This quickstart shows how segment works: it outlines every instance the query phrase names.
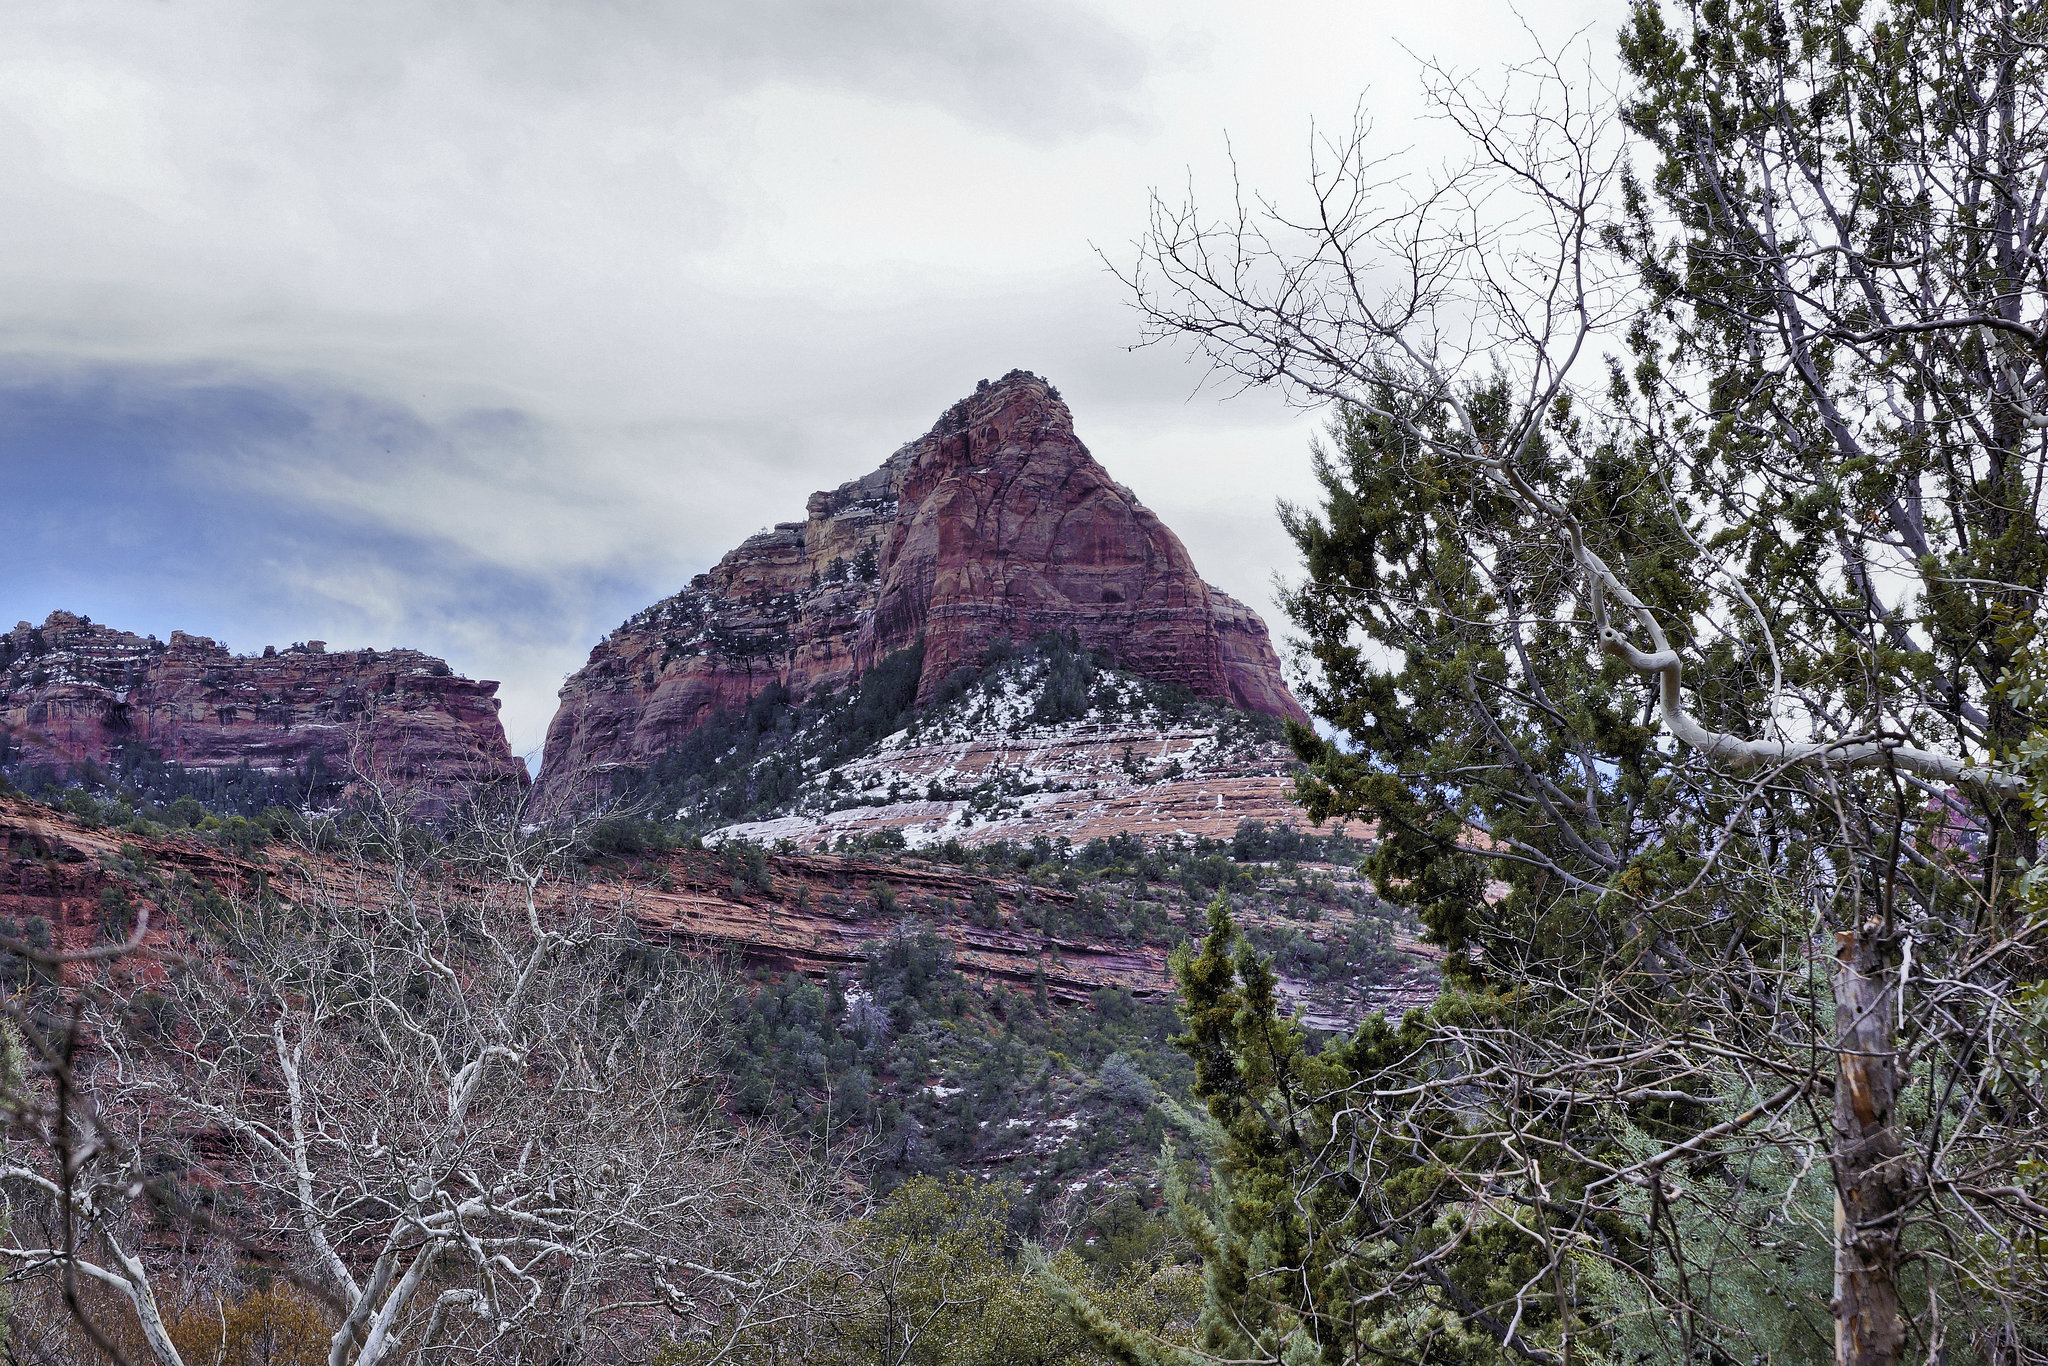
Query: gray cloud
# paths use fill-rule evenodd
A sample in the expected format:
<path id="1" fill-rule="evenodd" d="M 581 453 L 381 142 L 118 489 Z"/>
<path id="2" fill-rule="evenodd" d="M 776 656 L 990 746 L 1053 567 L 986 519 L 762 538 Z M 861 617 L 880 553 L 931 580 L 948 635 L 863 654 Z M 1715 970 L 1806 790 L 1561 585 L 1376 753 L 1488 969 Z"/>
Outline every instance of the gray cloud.
<path id="1" fill-rule="evenodd" d="M 820 84 L 904 103 L 923 103 L 1013 134 L 1055 139 L 1134 116 L 1130 102 L 1146 72 L 1146 52 L 1137 40 L 1099 13 L 1057 0 L 1019 0 L 999 6 L 966 6 L 941 0 L 451 0 L 308 0 L 292 4 L 115 2 L 103 5 L 19 5 L 9 17 L 16 34 L 49 56 L 120 60 L 203 88 L 229 72 L 296 89 L 288 108 L 302 123 L 347 126 L 376 104 L 415 100 L 423 87 L 476 85 L 520 92 L 530 106 L 647 95 L 688 110 L 766 83 Z"/>
<path id="2" fill-rule="evenodd" d="M 1219 186 L 1224 128 L 1253 183 L 1295 183 L 1310 117 L 1345 117 L 1362 86 L 1388 92 L 1383 121 L 1407 139 L 1411 71 L 1395 40 L 1474 63 L 1513 55 L 1520 31 L 1505 0 L 1381 14 L 1338 0 L 1253 10 L 1229 0 L 1025 4 L 611 1 L 28 2 L 0 24 L 0 468 L 1 624 L 64 606 L 144 631 L 200 630 L 245 648 L 309 637 L 442 651 L 464 672 L 503 679 L 515 745 L 537 746 L 561 677 L 604 631 L 762 525 L 799 514 L 806 493 L 867 471 L 980 379 L 1023 365 L 1060 384 L 1092 449 L 1181 533 L 1206 577 L 1268 611 L 1267 577 L 1291 557 L 1270 512 L 1273 496 L 1305 494 L 1308 420 L 1258 395 L 1221 402 L 1172 351 L 1128 352 L 1136 323 L 1089 245 L 1123 243 L 1142 227 L 1146 187 L 1188 174 Z M 1549 0 L 1548 30 L 1620 21 L 1619 0 Z"/>

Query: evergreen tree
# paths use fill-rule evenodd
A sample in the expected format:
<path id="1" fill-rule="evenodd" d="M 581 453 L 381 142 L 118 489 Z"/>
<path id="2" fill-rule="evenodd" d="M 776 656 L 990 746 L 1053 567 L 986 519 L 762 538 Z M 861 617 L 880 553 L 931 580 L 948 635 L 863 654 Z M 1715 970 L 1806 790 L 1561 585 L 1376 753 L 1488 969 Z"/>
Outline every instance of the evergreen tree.
<path id="1" fill-rule="evenodd" d="M 1617 117 L 1541 53 L 1494 104 L 1436 70 L 1431 93 L 1474 146 L 1471 169 L 1400 199 L 1361 133 L 1318 166 L 1315 212 L 1222 219 L 1161 205 L 1134 285 L 1158 332 L 1191 336 L 1236 375 L 1337 405 L 1315 506 L 1285 512 L 1307 572 L 1287 602 L 1313 673 L 1305 698 L 1336 738 L 1294 728 L 1310 813 L 1373 820 L 1381 894 L 1415 904 L 1446 953 L 1452 987 L 1396 1066 L 1332 1050 L 1334 1073 L 1290 1064 L 1289 1085 L 1218 1112 L 1226 1154 L 1294 1153 L 1228 1193 L 1250 1221 L 1219 1216 L 1219 1253 L 1271 1271 L 1211 1283 L 1252 1357 L 1280 1360 L 1305 1333 L 1323 1360 L 1438 1359 L 1450 1340 L 1421 1325 L 1403 1343 L 1320 1329 L 1315 1287 L 1335 1276 L 1351 1306 L 1397 1301 L 1443 1316 L 1503 1360 L 1628 1351 L 1648 1320 L 1672 1324 L 1676 1355 L 1880 1363 L 1955 1352 L 2008 1361 L 2040 1348 L 2048 1304 L 2022 1267 L 2044 1231 L 2034 1157 L 2048 1117 L 2034 1089 L 2004 1090 L 2001 1039 L 2025 1036 L 2044 925 L 2015 889 L 2036 851 L 2014 753 L 2041 722 L 2025 668 L 2048 566 L 2040 501 L 2048 430 L 2047 101 L 2038 6 L 1713 3 L 1682 13 L 1642 0 L 1622 44 L 1635 89 Z M 1425 1236 L 1288 1232 L 1332 1189 L 1384 1204 L 1407 1163 L 1458 1186 L 1461 1239 L 1504 1228 L 1484 1264 L 1460 1272 Z M 1252 964 L 1208 962 L 1183 989 L 1227 1008 L 1240 1040 L 1263 1017 Z M 1292 1148 L 1244 1128 L 1320 1111 L 1362 1127 Z M 1825 1320 L 1755 1293 L 1826 1269 Z M 1205 1063 L 1212 1109 L 1249 1064 Z M 1653 162 L 1647 182 L 1626 172 L 1624 126 Z M 1534 1256 L 1509 1294 L 1489 1274 Z"/>

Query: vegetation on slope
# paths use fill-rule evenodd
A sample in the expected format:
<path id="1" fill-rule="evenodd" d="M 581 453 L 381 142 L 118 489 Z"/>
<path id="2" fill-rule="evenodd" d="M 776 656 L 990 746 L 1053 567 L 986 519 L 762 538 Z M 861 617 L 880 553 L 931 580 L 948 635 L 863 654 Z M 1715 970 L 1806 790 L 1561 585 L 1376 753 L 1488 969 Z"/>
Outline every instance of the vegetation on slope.
<path id="1" fill-rule="evenodd" d="M 1191 1095 L 1189 1065 L 1173 1041 L 1180 1024 L 1171 1003 L 1109 987 L 1079 1005 L 1035 985 L 996 984 L 964 973 L 938 929 L 949 921 L 1045 936 L 1048 942 L 1174 943 L 1200 924 L 1200 907 L 1227 889 L 1263 942 L 1305 989 L 1377 979 L 1398 960 L 1390 941 L 1401 920 L 1343 873 L 1363 847 L 1346 837 L 1246 822 L 1231 840 L 1152 848 L 1126 837 L 1073 847 L 1049 840 L 931 851 L 1006 893 L 939 903 L 895 893 L 885 874 L 850 890 L 866 913 L 897 921 L 859 967 L 823 981 L 765 969 L 732 980 L 720 999 L 712 1070 L 732 1120 L 793 1139 L 815 1159 L 840 1164 L 884 1201 L 925 1201 L 936 1186 L 962 1179 L 1003 1192 L 1007 1232 L 998 1259 L 1011 1289 L 1044 1308 L 1043 1292 L 1021 1259 L 1027 1241 L 1064 1248 L 1067 1280 L 1127 1292 L 1190 1254 L 1169 1223 L 1157 1158 L 1168 1138 L 1197 1157 L 1173 1114 Z M 262 894 L 214 883 L 136 845 L 99 860 L 103 943 L 133 927 L 137 905 L 161 907 L 205 958 L 244 953 L 271 922 Z M 663 880 L 677 857 L 713 868 L 749 898 L 776 884 L 765 849 L 738 843 L 671 856 L 654 847 L 674 832 L 613 822 L 605 848 L 585 846 L 562 870 L 597 900 L 614 878 Z M 102 831 L 143 834 L 146 818 L 74 787 L 51 812 Z M 298 817 L 251 847 L 234 848 L 281 878 L 324 822 Z M 179 1036 L 177 993 L 150 987 L 133 996 L 133 1027 L 165 1042 Z M 454 858 L 448 829 L 414 828 L 402 843 L 425 870 Z M 266 1309 L 262 1284 L 242 1277 L 225 1299 L 251 1313 L 287 1313 L 289 1296 Z M 35 916 L 0 929 L 47 948 L 53 926 Z M 182 1339 L 205 1326 L 168 1310 L 167 1331 Z M 174 827 L 181 839 L 223 835 L 215 828 Z M 672 950 L 646 940 L 631 952 L 660 959 Z M 882 869 L 901 854 L 877 848 L 866 862 Z"/>
<path id="2" fill-rule="evenodd" d="M 813 814 L 928 795 L 940 800 L 964 800 L 981 816 L 1014 808 L 1017 797 L 1040 790 L 1019 774 L 993 774 L 965 790 L 927 793 L 901 787 L 851 786 L 837 769 L 895 737 L 900 745 L 1028 734 L 1070 722 L 1102 721 L 1156 729 L 1191 723 L 1217 726 L 1226 748 L 1279 739 L 1279 723 L 1194 698 L 1183 691 L 1129 675 L 1068 637 L 1049 634 L 1027 645 L 999 640 L 973 666 L 957 670 L 922 707 L 914 705 L 923 652 L 917 647 L 888 656 L 844 689 L 798 698 L 778 681 L 737 710 L 719 710 L 646 769 L 614 777 L 616 799 L 682 831 L 693 832 L 795 812 Z"/>
<path id="3" fill-rule="evenodd" d="M 995 983 L 962 972 L 941 929 L 950 925 L 1002 931 L 1047 945 L 1056 961 L 1058 942 L 1169 948 L 1202 931 L 1205 907 L 1220 891 L 1231 897 L 1254 940 L 1310 1008 L 1345 1016 L 1375 1009 L 1376 988 L 1414 966 L 1393 944 L 1406 916 L 1367 893 L 1343 867 L 1363 852 L 1357 841 L 1247 821 L 1232 840 L 1148 847 L 1127 836 L 1070 847 L 1056 841 L 937 847 L 912 866 L 941 861 L 989 882 L 964 900 L 913 898 L 898 892 L 883 873 L 840 894 L 864 904 L 842 910 L 896 923 L 860 969 L 818 981 L 787 973 L 758 971 L 737 1019 L 731 1070 L 739 1109 L 810 1135 L 814 1142 L 862 1150 L 876 1189 L 885 1190 L 909 1176 L 963 1170 L 1002 1174 L 1019 1182 L 1032 1218 L 1050 1200 L 1106 1200 L 1111 1192 L 1153 1190 L 1146 1208 L 1157 1210 L 1155 1161 L 1170 1105 L 1187 1100 L 1190 1075 L 1172 1039 L 1180 1025 L 1170 1003 L 1114 987 L 1098 990 L 1085 1006 L 1060 1001 L 1044 986 Z M 764 849 L 731 841 L 706 855 L 738 891 L 758 893 L 773 883 Z M 660 857 L 612 857 L 622 877 L 665 877 Z M 868 851 L 878 870 L 903 854 L 883 848 Z"/>
<path id="4" fill-rule="evenodd" d="M 332 806 L 339 799 L 346 778 L 330 770 L 318 755 L 295 771 L 275 772 L 255 768 L 244 762 L 226 769 L 194 768 L 164 759 L 158 751 L 134 741 L 121 746 L 111 765 L 89 764 L 62 766 L 24 762 L 4 734 L 0 734 L 0 783 L 40 800 L 63 804 L 73 814 L 86 821 L 130 827 L 139 835 L 193 827 L 209 816 L 224 821 L 234 817 L 257 821 L 273 829 L 281 828 L 293 813 Z"/>

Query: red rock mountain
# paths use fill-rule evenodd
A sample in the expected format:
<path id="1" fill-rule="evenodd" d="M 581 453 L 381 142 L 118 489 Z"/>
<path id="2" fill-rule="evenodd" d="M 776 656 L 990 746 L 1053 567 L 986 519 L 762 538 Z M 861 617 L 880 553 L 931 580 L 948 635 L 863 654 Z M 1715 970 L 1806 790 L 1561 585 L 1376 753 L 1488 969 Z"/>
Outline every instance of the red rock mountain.
<path id="1" fill-rule="evenodd" d="M 1114 481 L 1075 435 L 1071 415 L 1051 385 L 1018 370 L 951 407 L 926 435 L 900 448 L 876 472 L 809 499 L 806 521 L 780 524 L 747 540 L 686 589 L 632 617 L 594 649 L 586 666 L 568 679 L 548 734 L 538 795 L 563 802 L 596 774 L 652 761 L 719 708 L 739 705 L 776 680 L 797 692 L 843 685 L 890 653 L 924 643 L 920 701 L 999 638 L 1027 640 L 1050 631 L 1069 632 L 1132 672 L 1244 710 L 1306 720 L 1287 688 L 1265 626 L 1252 610 L 1202 581 L 1181 542 L 1131 491 Z"/>
<path id="2" fill-rule="evenodd" d="M 0 638 L 0 731 L 22 761 L 60 767 L 109 761 L 124 743 L 139 742 L 167 760 L 193 768 L 294 769 L 318 757 L 338 776 L 347 770 L 351 746 L 360 736 L 383 771 L 448 795 L 479 781 L 525 780 L 525 768 L 512 754 L 498 717 L 497 684 L 456 677 L 444 661 L 412 650 L 328 652 L 318 641 L 241 657 L 208 638 L 173 632 L 168 644 L 59 611 L 37 628 L 24 621 Z"/>

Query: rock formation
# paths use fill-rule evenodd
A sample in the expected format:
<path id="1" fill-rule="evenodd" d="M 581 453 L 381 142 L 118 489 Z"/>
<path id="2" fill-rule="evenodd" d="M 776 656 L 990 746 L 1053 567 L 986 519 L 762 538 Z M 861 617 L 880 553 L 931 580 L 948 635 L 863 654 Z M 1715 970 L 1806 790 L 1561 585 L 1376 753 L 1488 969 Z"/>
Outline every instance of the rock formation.
<path id="1" fill-rule="evenodd" d="M 1252 610 L 1201 581 L 1179 539 L 1098 464 L 1074 434 L 1070 412 L 1045 380 L 1018 370 L 953 406 L 926 435 L 900 449 L 872 474 L 810 498 L 805 522 L 784 523 L 749 539 L 683 591 L 635 615 L 594 649 L 586 666 L 568 679 L 549 731 L 539 788 L 545 801 L 569 802 L 609 770 L 650 763 L 719 708 L 740 704 L 775 682 L 798 692 L 843 685 L 888 654 L 922 643 L 921 701 L 998 639 L 1065 632 L 1139 676 L 1256 713 L 1307 719 L 1287 688 L 1264 624 Z"/>
<path id="2" fill-rule="evenodd" d="M 165 760 L 196 769 L 296 770 L 317 759 L 338 777 L 346 773 L 355 744 L 384 772 L 447 796 L 488 780 L 525 781 L 525 767 L 513 756 L 498 717 L 497 684 L 458 677 L 444 661 L 412 650 L 328 652 L 319 640 L 240 657 L 208 638 L 173 632 L 168 643 L 105 627 L 60 610 L 35 627 L 24 621 L 0 638 L 0 731 L 17 762 L 58 767 L 109 763 L 125 744 L 141 744 Z"/>

